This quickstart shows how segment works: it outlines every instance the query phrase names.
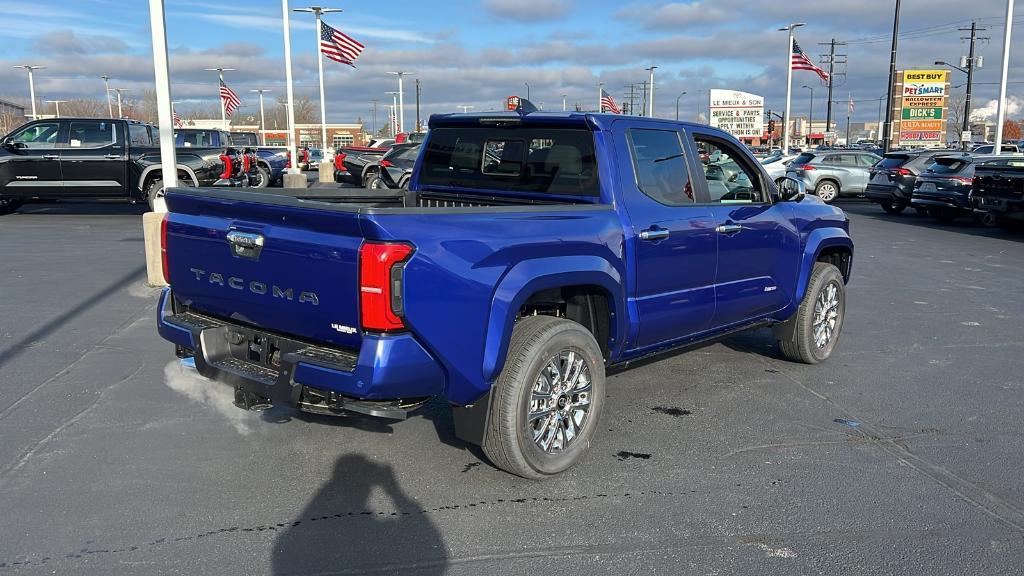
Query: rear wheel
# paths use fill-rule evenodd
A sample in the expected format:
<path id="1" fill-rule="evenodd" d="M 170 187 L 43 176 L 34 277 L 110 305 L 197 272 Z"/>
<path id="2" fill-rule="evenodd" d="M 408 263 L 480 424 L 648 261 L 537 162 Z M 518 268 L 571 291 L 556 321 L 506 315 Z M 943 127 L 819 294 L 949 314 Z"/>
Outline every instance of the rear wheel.
<path id="1" fill-rule="evenodd" d="M 904 202 L 893 199 L 880 204 L 882 208 L 886 213 L 891 214 L 898 214 L 902 212 L 908 205 Z"/>
<path id="2" fill-rule="evenodd" d="M 831 181 L 826 180 L 826 181 L 819 182 L 815 188 L 815 195 L 819 197 L 824 203 L 831 203 L 839 197 L 839 188 L 837 184 Z"/>
<path id="3" fill-rule="evenodd" d="M 23 205 L 24 201 L 22 199 L 10 198 L 0 198 L 0 215 L 6 215 L 14 212 Z"/>
<path id="4" fill-rule="evenodd" d="M 265 188 L 269 186 L 271 178 L 269 170 L 262 166 L 257 166 L 256 170 L 257 174 L 257 177 L 251 187 L 258 188 Z"/>
<path id="5" fill-rule="evenodd" d="M 378 173 L 374 170 L 375 171 L 370 171 L 365 174 L 362 179 L 362 187 L 369 188 L 371 184 L 374 180 L 378 178 Z"/>
<path id="6" fill-rule="evenodd" d="M 994 214 L 990 212 L 975 212 L 973 215 L 975 221 L 984 226 L 989 227 L 999 227 L 999 218 Z"/>
<path id="7" fill-rule="evenodd" d="M 386 189 L 388 188 L 382 179 L 378 176 L 372 179 L 367 187 L 371 189 Z"/>
<path id="8" fill-rule="evenodd" d="M 408 191 L 411 178 L 412 177 L 405 176 L 401 181 L 399 187 L 400 189 Z"/>
<path id="9" fill-rule="evenodd" d="M 797 311 L 791 319 L 775 328 L 774 333 L 782 354 L 789 360 L 810 364 L 817 364 L 827 359 L 831 354 L 839 338 L 845 317 L 845 286 L 842 275 L 837 267 L 831 264 L 818 262 L 814 267 L 805 295 Z"/>
<path id="10" fill-rule="evenodd" d="M 514 327 L 505 366 L 491 394 L 491 401 L 482 449 L 494 465 L 506 471 L 526 478 L 541 479 L 564 471 L 582 459 L 596 432 L 605 394 L 605 371 L 601 350 L 592 334 L 578 323 L 552 316 L 532 316 L 519 321 Z"/>
<path id="11" fill-rule="evenodd" d="M 146 198 L 151 210 L 155 209 L 155 203 L 158 198 L 163 198 L 165 192 L 164 188 L 165 188 L 162 178 L 159 177 L 152 180 L 146 190 Z M 178 183 L 180 187 L 194 187 L 191 179 L 187 178 L 180 178 Z"/>

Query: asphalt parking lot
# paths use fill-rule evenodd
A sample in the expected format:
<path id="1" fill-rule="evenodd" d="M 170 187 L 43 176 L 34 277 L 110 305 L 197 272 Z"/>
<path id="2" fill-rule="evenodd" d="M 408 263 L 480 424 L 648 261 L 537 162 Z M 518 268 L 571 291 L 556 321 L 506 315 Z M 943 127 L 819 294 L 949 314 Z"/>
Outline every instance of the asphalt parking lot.
<path id="1" fill-rule="evenodd" d="M 857 248 L 843 339 L 829 363 L 809 367 L 780 360 L 767 331 L 755 332 L 613 376 L 600 433 L 583 463 L 558 479 L 537 483 L 512 477 L 486 464 L 480 452 L 455 440 L 448 410 L 436 404 L 410 420 L 391 424 L 358 417 L 335 419 L 303 415 L 279 407 L 261 415 L 232 408 L 229 392 L 191 375 L 154 331 L 156 291 L 145 286 L 140 207 L 96 204 L 37 204 L 0 221 L 0 574 L 341 574 L 369 572 L 415 574 L 1021 574 L 1024 569 L 1024 340 L 1024 236 L 964 224 L 940 225 L 913 215 L 890 217 L 871 204 L 847 201 Z"/>

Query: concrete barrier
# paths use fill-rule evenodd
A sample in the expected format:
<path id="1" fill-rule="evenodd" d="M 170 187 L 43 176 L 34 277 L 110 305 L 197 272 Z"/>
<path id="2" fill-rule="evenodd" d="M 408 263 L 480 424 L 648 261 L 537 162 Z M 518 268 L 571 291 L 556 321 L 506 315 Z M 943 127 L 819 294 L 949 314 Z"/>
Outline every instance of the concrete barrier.
<path id="1" fill-rule="evenodd" d="M 146 265 L 147 269 L 147 280 L 149 285 L 155 287 L 162 287 L 168 285 L 163 273 L 161 250 L 161 223 L 166 213 L 162 212 L 148 212 L 143 214 L 143 225 Z"/>
<path id="2" fill-rule="evenodd" d="M 305 174 L 300 172 L 294 173 L 286 172 L 283 176 L 283 188 L 307 188 L 307 179 Z"/>
<path id="3" fill-rule="evenodd" d="M 319 183 L 334 183 L 334 169 L 333 164 L 325 162 L 321 162 L 319 166 Z"/>

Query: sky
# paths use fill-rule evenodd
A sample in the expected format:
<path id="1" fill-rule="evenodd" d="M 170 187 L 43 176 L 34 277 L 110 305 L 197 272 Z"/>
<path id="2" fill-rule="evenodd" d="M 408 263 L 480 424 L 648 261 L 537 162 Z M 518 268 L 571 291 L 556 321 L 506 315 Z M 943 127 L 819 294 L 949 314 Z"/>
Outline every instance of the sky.
<path id="1" fill-rule="evenodd" d="M 854 123 L 875 121 L 886 88 L 894 0 L 785 0 L 699 0 L 680 2 L 581 0 L 343 0 L 322 5 L 345 10 L 324 18 L 367 46 L 355 69 L 324 59 L 328 122 L 371 121 L 372 100 L 379 100 L 378 127 L 384 123 L 384 105 L 398 85 L 390 70 L 406 70 L 406 124 L 415 117 L 413 80 L 422 80 L 422 115 L 458 111 L 463 104 L 477 111 L 497 109 L 508 95 L 526 96 L 528 82 L 532 100 L 547 109 L 560 109 L 564 93 L 569 103 L 595 108 L 599 81 L 620 102 L 629 84 L 646 80 L 645 67 L 656 65 L 656 116 L 674 117 L 678 95 L 681 119 L 695 119 L 698 103 L 706 107 L 708 88 L 739 90 L 765 95 L 766 107 L 778 111 L 784 107 L 788 38 L 776 29 L 791 22 L 805 22 L 796 38 L 816 62 L 830 39 L 848 42 L 841 50 L 849 56 L 845 76 L 836 81 L 834 115 L 845 116 L 847 98 L 855 100 Z M 0 0 L 0 97 L 28 100 L 27 74 L 11 66 L 30 63 L 48 67 L 36 73 L 36 99 L 103 98 L 102 73 L 111 75 L 111 84 L 137 96 L 153 86 L 151 35 L 147 0 Z M 258 115 L 258 98 L 248 90 L 269 88 L 271 97 L 285 94 L 281 0 L 165 0 L 172 92 L 180 111 L 217 102 L 216 74 L 202 69 L 221 66 L 239 69 L 226 74 L 226 82 L 242 97 L 242 106 L 235 115 Z M 931 68 L 936 59 L 957 63 L 968 47 L 957 29 L 977 20 L 991 40 L 978 43 L 985 64 L 975 75 L 975 105 L 993 114 L 1001 61 L 1005 0 L 902 0 L 899 68 Z M 296 93 L 318 99 L 315 33 L 311 14 L 291 13 L 291 36 Z M 1024 116 L 1024 10 L 1016 15 L 1009 81 L 1010 117 Z M 807 115 L 813 87 L 815 119 L 824 117 L 826 89 L 812 72 L 794 71 L 792 116 Z M 964 74 L 952 71 L 953 94 L 963 93 Z M 291 9 L 309 5 L 292 0 Z"/>

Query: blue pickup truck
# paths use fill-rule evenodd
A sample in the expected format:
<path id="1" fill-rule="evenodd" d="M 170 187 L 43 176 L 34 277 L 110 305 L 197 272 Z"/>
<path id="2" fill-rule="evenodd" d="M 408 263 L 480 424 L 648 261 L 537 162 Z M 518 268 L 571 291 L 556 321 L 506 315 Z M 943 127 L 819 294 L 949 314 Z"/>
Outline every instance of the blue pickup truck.
<path id="1" fill-rule="evenodd" d="M 709 126 L 623 115 L 523 112 L 434 115 L 408 190 L 242 190 L 184 188 L 169 191 L 163 231 L 164 267 L 170 287 L 161 294 L 158 331 L 205 376 L 234 387 L 237 405 L 256 410 L 279 402 L 317 413 L 356 412 L 399 419 L 434 396 L 452 404 L 457 436 L 480 446 L 496 466 L 526 478 L 543 478 L 567 469 L 582 457 L 596 431 L 606 396 L 606 373 L 743 330 L 771 326 L 784 357 L 809 364 L 826 360 L 835 348 L 845 317 L 845 286 L 851 274 L 853 246 L 845 213 L 805 193 L 798 181 L 784 178 L 777 187 L 739 141 Z"/>

